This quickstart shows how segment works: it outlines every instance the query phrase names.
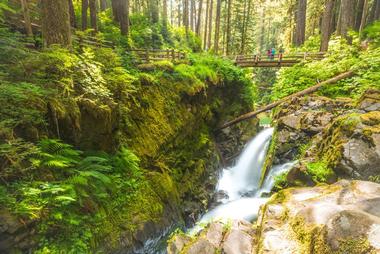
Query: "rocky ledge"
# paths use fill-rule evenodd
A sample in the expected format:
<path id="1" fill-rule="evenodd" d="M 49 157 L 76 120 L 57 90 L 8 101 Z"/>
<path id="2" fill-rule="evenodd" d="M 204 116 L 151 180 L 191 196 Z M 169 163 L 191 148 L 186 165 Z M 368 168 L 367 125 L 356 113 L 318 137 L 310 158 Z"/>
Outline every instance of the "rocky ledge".
<path id="1" fill-rule="evenodd" d="M 335 253 L 380 253 L 380 184 L 364 181 L 355 181 L 341 180 L 334 184 L 300 188 L 290 188 L 279 192 L 271 197 L 268 203 L 261 207 L 257 222 L 253 224 L 243 221 L 235 221 L 228 223 L 214 222 L 210 224 L 196 236 L 192 237 L 181 234 L 175 236 L 169 241 L 168 254 L 209 254 L 214 253 L 237 254 L 269 253 L 274 254 L 293 254 L 316 253 L 320 254 Z"/>

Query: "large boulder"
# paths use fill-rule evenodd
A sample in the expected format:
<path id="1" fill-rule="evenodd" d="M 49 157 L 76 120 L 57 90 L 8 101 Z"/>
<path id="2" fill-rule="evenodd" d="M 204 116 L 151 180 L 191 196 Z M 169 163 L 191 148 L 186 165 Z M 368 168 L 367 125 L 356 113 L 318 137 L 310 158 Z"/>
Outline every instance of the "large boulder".
<path id="1" fill-rule="evenodd" d="M 255 248 L 255 231 L 251 223 L 244 221 L 233 221 L 229 223 L 217 222 L 213 222 L 208 225 L 195 236 L 192 239 L 182 234 L 175 235 L 169 242 L 167 249 L 168 254 L 212 254 L 216 253 L 233 254 L 250 254 L 254 252 Z"/>
<path id="2" fill-rule="evenodd" d="M 342 180 L 334 184 L 309 188 L 291 188 L 277 193 L 262 209 L 258 219 L 259 240 L 258 253 L 290 253 L 295 254 L 302 253 L 380 253 L 380 185 L 371 182 Z"/>
<path id="3" fill-rule="evenodd" d="M 280 109 L 278 109 L 274 119 L 276 123 L 275 144 L 275 148 L 273 158 L 273 162 L 277 164 L 292 160 L 298 155 L 301 148 L 310 141 L 313 137 L 317 136 L 329 125 L 336 115 L 345 113 L 353 108 L 353 104 L 351 100 L 347 99 L 335 99 L 335 100 L 324 97 L 316 96 L 308 96 L 310 97 L 295 98 L 291 101 L 283 104 Z"/>

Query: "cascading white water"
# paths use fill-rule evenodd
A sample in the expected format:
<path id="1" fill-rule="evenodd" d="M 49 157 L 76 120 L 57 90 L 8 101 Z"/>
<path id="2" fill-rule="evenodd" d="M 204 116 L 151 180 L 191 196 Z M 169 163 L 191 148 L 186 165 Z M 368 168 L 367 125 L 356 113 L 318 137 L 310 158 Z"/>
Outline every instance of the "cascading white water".
<path id="1" fill-rule="evenodd" d="M 223 170 L 222 174 L 217 187 L 217 191 L 223 191 L 228 195 L 228 199 L 223 202 L 236 200 L 245 194 L 257 190 L 261 175 L 261 169 L 264 163 L 265 157 L 273 132 L 273 128 L 266 128 L 254 138 L 247 145 L 239 158 L 237 163 L 234 167 Z"/>
<path id="2" fill-rule="evenodd" d="M 266 202 L 268 198 L 262 198 L 263 194 L 270 192 L 275 183 L 275 177 L 280 174 L 289 170 L 294 164 L 294 162 L 287 163 L 278 166 L 274 166 L 269 172 L 261 188 L 259 188 L 261 173 L 265 158 L 273 132 L 273 128 L 267 128 L 262 131 L 254 138 L 250 141 L 241 154 L 235 166 L 223 170 L 217 186 L 217 191 L 225 193 L 227 196 L 217 201 L 223 203 L 205 214 L 200 220 L 195 227 L 189 231 L 194 233 L 202 229 L 199 225 L 210 221 L 216 219 L 226 220 L 231 219 L 242 219 L 250 221 L 254 220 L 257 216 L 258 211 L 260 206 Z"/>

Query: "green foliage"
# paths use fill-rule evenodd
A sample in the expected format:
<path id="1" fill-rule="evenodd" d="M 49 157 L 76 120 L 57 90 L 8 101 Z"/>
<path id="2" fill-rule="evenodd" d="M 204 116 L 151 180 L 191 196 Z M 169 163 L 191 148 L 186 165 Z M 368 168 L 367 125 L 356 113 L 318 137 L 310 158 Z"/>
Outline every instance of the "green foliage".
<path id="1" fill-rule="evenodd" d="M 327 182 L 333 175 L 334 177 L 334 172 L 328 167 L 326 162 L 322 161 L 317 161 L 319 162 L 311 162 L 306 164 L 307 169 L 306 173 L 311 176 L 313 181 L 317 183 L 323 182 Z"/>
<path id="2" fill-rule="evenodd" d="M 366 27 L 363 32 L 362 37 L 371 40 L 376 46 L 380 46 L 380 40 L 379 36 L 380 32 L 380 21 L 377 21 L 372 24 Z"/>
<path id="3" fill-rule="evenodd" d="M 348 70 L 355 70 L 355 76 L 338 82 L 337 84 L 324 87 L 319 93 L 326 96 L 335 97 L 345 96 L 346 97 L 357 97 L 361 95 L 363 91 L 371 87 L 376 88 L 380 87 L 379 77 L 380 63 L 380 51 L 378 47 L 371 47 L 366 50 L 361 50 L 359 38 L 354 34 L 352 45 L 347 44 L 345 40 L 340 38 L 333 38 L 330 42 L 329 52 L 326 58 L 320 61 L 315 61 L 302 63 L 290 68 L 284 68 L 280 70 L 278 80 L 273 87 L 272 92 L 271 99 L 275 100 L 290 94 L 304 89 L 321 81 L 325 80 Z M 318 44 L 313 42 L 310 47 L 307 42 L 304 50 L 309 50 L 315 48 Z M 315 40 L 313 37 L 311 41 Z"/>
<path id="4" fill-rule="evenodd" d="M 46 139 L 40 141 L 36 149 L 24 145 L 24 149 L 31 149 L 23 163 L 28 159 L 31 168 L 38 172 L 32 180 L 22 179 L 12 182 L 6 186 L 0 185 L 0 204 L 16 215 L 29 219 L 39 220 L 39 234 L 46 236 L 41 242 L 39 251 L 43 253 L 48 250 L 55 254 L 55 248 L 62 249 L 68 249 L 77 253 L 87 253 L 91 245 L 89 241 L 92 239 L 98 225 L 109 214 L 114 212 L 112 207 L 117 206 L 132 207 L 127 203 L 133 199 L 147 199 L 141 195 L 152 195 L 143 173 L 139 166 L 139 158 L 126 148 L 122 148 L 114 156 L 106 155 L 86 155 L 70 146 L 58 140 Z M 2 144 L 0 153 L 9 155 L 10 145 L 8 149 Z M 153 207 L 146 213 L 157 213 L 159 208 Z M 51 234 L 57 230 L 61 231 L 59 235 Z"/>
<path id="5" fill-rule="evenodd" d="M 285 188 L 288 187 L 288 182 L 287 178 L 288 172 L 283 172 L 283 173 L 274 177 L 275 183 L 274 185 L 275 189 L 280 190 Z"/>

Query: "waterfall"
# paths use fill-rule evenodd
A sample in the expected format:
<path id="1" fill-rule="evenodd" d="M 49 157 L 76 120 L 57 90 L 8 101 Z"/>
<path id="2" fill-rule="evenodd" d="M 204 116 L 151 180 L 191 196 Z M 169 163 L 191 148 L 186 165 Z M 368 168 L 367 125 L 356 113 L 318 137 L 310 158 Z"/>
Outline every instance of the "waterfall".
<path id="1" fill-rule="evenodd" d="M 199 220 L 196 226 L 189 230 L 191 234 L 197 232 L 201 229 L 200 225 L 215 219 L 225 220 L 232 219 L 242 219 L 250 221 L 256 219 L 258 211 L 261 205 L 265 203 L 268 199 L 263 197 L 263 195 L 269 193 L 274 186 L 276 176 L 288 171 L 294 165 L 294 161 L 282 165 L 274 166 L 268 173 L 261 188 L 259 188 L 259 184 L 266 155 L 273 133 L 273 128 L 266 128 L 250 141 L 241 153 L 235 166 L 223 170 L 217 186 L 217 191 L 224 194 L 222 198 L 216 201 L 220 204 L 208 212 Z"/>

